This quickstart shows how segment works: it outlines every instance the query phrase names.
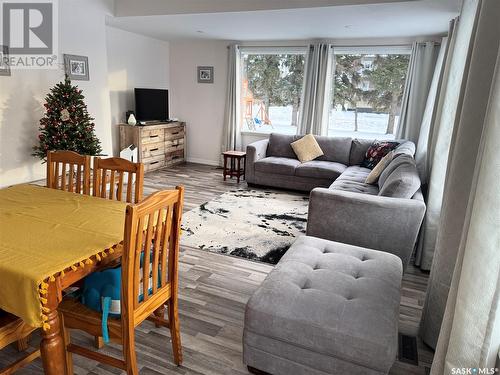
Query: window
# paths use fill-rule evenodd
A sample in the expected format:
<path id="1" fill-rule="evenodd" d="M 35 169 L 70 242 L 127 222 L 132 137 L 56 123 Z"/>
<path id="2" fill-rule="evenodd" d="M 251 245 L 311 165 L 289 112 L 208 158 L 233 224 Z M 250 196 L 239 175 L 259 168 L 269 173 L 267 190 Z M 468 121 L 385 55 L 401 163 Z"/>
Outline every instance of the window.
<path id="1" fill-rule="evenodd" d="M 393 53 L 389 53 L 381 51 L 370 51 L 366 52 L 353 50 L 337 49 L 335 53 L 335 73 L 333 79 L 331 102 L 329 112 L 328 135 L 332 136 L 353 136 L 363 138 L 374 138 L 378 137 L 393 138 L 397 130 L 405 81 L 409 62 L 409 49 L 402 49 Z"/>
<path id="2" fill-rule="evenodd" d="M 262 133 L 278 132 L 288 134 L 296 134 L 300 111 L 304 76 L 305 54 L 305 48 L 243 48 L 241 49 L 240 64 L 240 83 L 241 87 L 240 98 L 241 102 L 240 123 L 242 131 Z"/>

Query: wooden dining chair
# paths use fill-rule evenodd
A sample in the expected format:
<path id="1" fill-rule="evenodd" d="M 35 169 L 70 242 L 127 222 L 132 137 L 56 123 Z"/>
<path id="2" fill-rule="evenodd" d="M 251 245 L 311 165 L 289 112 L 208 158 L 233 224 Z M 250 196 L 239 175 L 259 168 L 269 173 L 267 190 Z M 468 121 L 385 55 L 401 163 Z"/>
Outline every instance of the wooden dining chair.
<path id="1" fill-rule="evenodd" d="M 17 342 L 18 351 L 25 351 L 28 347 L 28 336 L 36 329 L 28 325 L 19 318 L 0 309 L 0 350 L 13 343 Z M 25 355 L 21 358 L 5 368 L 0 368 L 0 375 L 8 375 L 12 374 L 19 369 L 40 356 L 40 350 L 35 350 Z"/>
<path id="2" fill-rule="evenodd" d="M 90 194 L 90 156 L 82 155 L 72 151 L 49 151 L 47 154 L 47 174 L 46 179 L 47 183 L 47 187 L 55 189 L 83 194 Z"/>
<path id="3" fill-rule="evenodd" d="M 176 190 L 156 192 L 140 203 L 127 206 L 124 233 L 122 261 L 121 310 L 121 318 L 108 318 L 108 329 L 110 340 L 123 345 L 123 359 L 109 356 L 71 343 L 68 329 L 82 330 L 93 336 L 101 336 L 102 328 L 101 314 L 88 308 L 73 298 L 66 299 L 60 304 L 67 356 L 68 374 L 72 374 L 72 353 L 80 355 L 124 370 L 130 375 L 137 375 L 138 371 L 135 348 L 135 327 L 147 319 L 155 323 L 157 327 L 164 326 L 170 328 L 174 361 L 179 366 L 182 361 L 181 340 L 178 313 L 178 267 L 180 227 L 184 193 L 184 187 L 177 187 Z M 166 304 L 168 319 L 163 318 Z M 141 278 L 141 275 L 150 275 Z"/>
<path id="4" fill-rule="evenodd" d="M 142 163 L 134 163 L 126 159 L 115 157 L 103 159 L 95 156 L 93 164 L 93 185 L 92 194 L 97 197 L 115 199 L 122 201 L 124 200 L 129 203 L 137 203 L 141 201 L 143 197 L 144 168 Z M 127 174 L 126 192 L 123 191 L 125 174 Z"/>

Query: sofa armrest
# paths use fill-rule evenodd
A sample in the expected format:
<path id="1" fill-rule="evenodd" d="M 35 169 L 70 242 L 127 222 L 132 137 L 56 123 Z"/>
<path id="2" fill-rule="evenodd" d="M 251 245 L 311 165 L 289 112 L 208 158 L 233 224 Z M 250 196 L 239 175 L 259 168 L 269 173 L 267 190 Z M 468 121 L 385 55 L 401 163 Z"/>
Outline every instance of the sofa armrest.
<path id="1" fill-rule="evenodd" d="M 391 253 L 400 257 L 405 268 L 410 260 L 425 212 L 426 207 L 423 201 L 415 199 L 406 199 L 377 196 L 367 194 L 320 188 L 314 188 L 310 195 L 309 209 L 307 227 L 307 235 Z"/>
<path id="2" fill-rule="evenodd" d="M 254 163 L 257 161 L 266 157 L 267 149 L 269 143 L 268 139 L 264 139 L 252 143 L 247 145 L 246 152 L 246 165 L 245 178 L 248 183 L 254 183 L 254 178 L 255 174 Z"/>

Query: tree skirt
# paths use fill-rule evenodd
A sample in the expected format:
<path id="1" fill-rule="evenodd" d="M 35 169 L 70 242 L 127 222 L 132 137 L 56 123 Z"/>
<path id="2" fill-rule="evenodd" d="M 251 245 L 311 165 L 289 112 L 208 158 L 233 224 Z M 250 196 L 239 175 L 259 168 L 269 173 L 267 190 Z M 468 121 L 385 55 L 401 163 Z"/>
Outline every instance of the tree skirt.
<path id="1" fill-rule="evenodd" d="M 294 241 L 296 237 L 304 234 L 307 220 L 308 196 L 296 193 L 266 190 L 247 190 L 241 189 L 227 192 L 212 201 L 205 203 L 183 215 L 181 245 L 205 250 L 218 253 L 231 255 L 276 264 Z"/>

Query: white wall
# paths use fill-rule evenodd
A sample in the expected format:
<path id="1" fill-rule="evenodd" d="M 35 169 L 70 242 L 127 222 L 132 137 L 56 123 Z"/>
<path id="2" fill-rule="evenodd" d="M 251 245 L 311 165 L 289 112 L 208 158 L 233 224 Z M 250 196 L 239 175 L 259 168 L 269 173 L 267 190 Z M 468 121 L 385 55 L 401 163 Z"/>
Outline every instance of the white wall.
<path id="1" fill-rule="evenodd" d="M 169 43 L 167 42 L 125 31 L 110 26 L 106 26 L 106 39 L 108 59 L 108 83 L 110 92 L 111 110 L 111 124 L 113 135 L 113 150 L 115 155 L 119 155 L 119 130 L 117 124 L 125 121 L 125 112 L 129 110 L 135 110 L 134 94 L 133 89 L 136 87 L 169 89 Z"/>
<path id="2" fill-rule="evenodd" d="M 181 120 L 186 121 L 187 127 L 187 149 L 188 161 L 216 165 L 218 164 L 221 148 L 222 130 L 226 98 L 227 64 L 228 55 L 227 51 L 228 41 L 184 41 L 184 42 L 170 42 L 171 112 L 171 117 L 177 117 Z M 214 84 L 197 83 L 197 66 L 214 66 Z"/>
<path id="3" fill-rule="evenodd" d="M 37 159 L 31 156 L 32 147 L 37 141 L 39 119 L 43 116 L 43 105 L 45 96 L 53 85 L 64 78 L 62 64 L 59 70 L 13 70 L 10 77 L 0 77 L 0 186 L 5 186 L 45 178 L 44 165 Z M 109 91 L 107 87 L 107 72 L 105 26 L 105 16 L 112 13 L 112 0 L 65 0 L 59 2 L 59 61 L 62 62 L 62 53 L 89 56 L 89 65 L 90 81 L 74 81 L 83 90 L 89 112 L 95 119 L 97 135 L 100 139 L 105 153 L 111 153 L 112 146 L 110 120 Z"/>

